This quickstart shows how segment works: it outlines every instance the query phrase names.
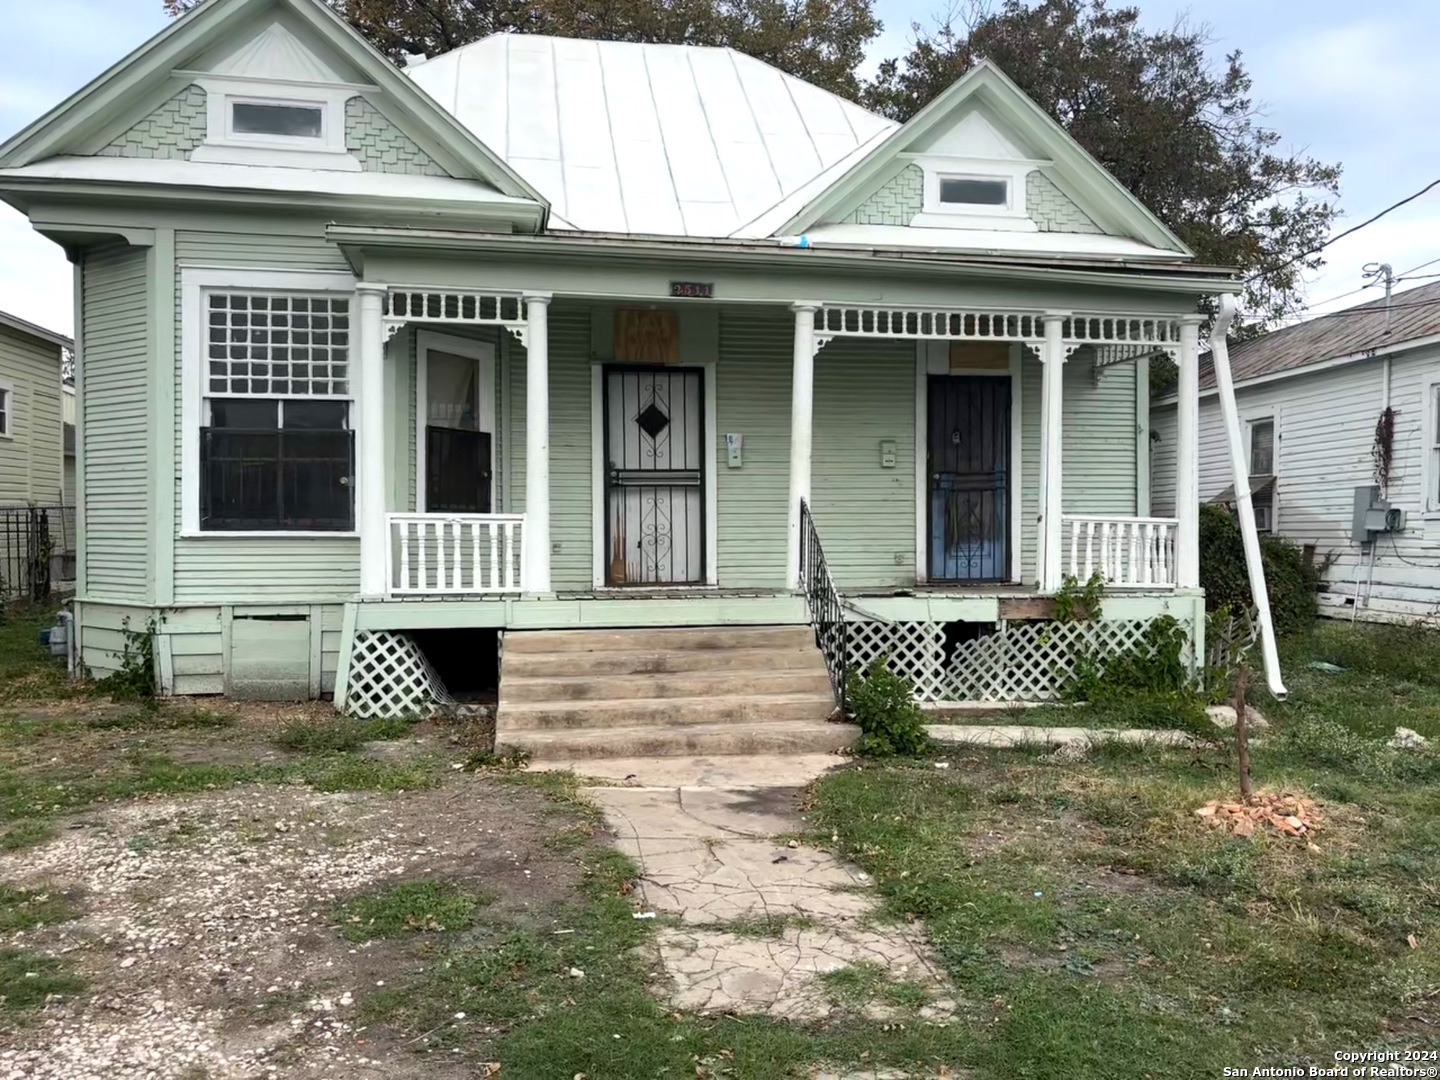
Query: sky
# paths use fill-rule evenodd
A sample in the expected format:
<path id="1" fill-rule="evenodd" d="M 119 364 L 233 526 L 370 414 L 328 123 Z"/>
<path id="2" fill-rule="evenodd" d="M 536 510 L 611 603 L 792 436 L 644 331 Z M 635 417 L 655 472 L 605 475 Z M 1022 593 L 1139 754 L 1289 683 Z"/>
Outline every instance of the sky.
<path id="1" fill-rule="evenodd" d="M 1440 178 L 1440 141 L 1432 137 L 1433 102 L 1440 98 L 1440 66 L 1434 59 L 1433 41 L 1440 40 L 1440 5 L 1431 0 L 1395 0 L 1375 8 L 1342 0 L 1134 0 L 1146 27 L 1165 28 L 1182 18 L 1210 28 L 1215 58 L 1238 48 L 1254 81 L 1253 97 L 1266 105 L 1265 123 L 1283 136 L 1282 146 L 1342 165 L 1340 232 Z M 53 0 L 29 4 L 5 2 L 6 33 L 0 54 L 0 139 L 8 138 L 167 25 L 159 0 Z M 1315 313 L 1379 298 L 1377 288 L 1361 290 L 1365 263 L 1389 263 L 1397 275 L 1419 266 L 1419 273 L 1440 272 L 1440 192 L 1439 188 L 1326 250 L 1327 265 L 1308 280 L 1307 293 Z M 73 330 L 71 270 L 59 248 L 32 231 L 22 215 L 0 204 L 0 309 L 68 335 Z M 914 22 L 931 26 L 946 0 L 875 0 L 886 29 L 870 50 L 870 64 L 907 50 Z"/>

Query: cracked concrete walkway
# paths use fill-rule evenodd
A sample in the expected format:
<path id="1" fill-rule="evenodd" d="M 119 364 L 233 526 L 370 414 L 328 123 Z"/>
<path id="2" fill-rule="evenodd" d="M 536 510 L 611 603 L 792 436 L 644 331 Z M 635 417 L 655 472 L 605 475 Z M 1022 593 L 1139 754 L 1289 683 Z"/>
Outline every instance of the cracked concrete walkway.
<path id="1" fill-rule="evenodd" d="M 606 763 L 609 776 L 630 786 L 586 787 L 584 794 L 602 807 L 617 837 L 616 845 L 640 866 L 639 909 L 675 920 L 657 933 L 658 958 L 669 980 L 666 997 L 674 1006 L 698 1011 L 761 1014 L 795 1020 L 816 1020 L 847 1004 L 879 1020 L 895 1015 L 896 1007 L 886 999 L 859 1003 L 845 998 L 825 975 L 854 967 L 871 983 L 903 983 L 924 989 L 923 1003 L 915 1007 L 919 1019 L 944 1023 L 955 1010 L 942 977 L 924 945 L 906 928 L 869 919 L 877 906 L 871 882 L 862 871 L 831 854 L 787 838 L 805 827 L 797 805 L 804 785 L 840 759 L 814 754 L 803 759 L 761 758 L 631 760 Z M 593 763 L 576 770 L 594 775 Z"/>

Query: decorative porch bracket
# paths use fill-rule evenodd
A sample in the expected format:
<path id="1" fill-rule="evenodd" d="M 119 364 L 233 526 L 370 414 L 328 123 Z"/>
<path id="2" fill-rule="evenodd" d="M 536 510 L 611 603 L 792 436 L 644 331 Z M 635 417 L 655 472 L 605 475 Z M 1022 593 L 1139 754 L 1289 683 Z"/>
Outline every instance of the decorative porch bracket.
<path id="1" fill-rule="evenodd" d="M 434 325 L 467 326 L 497 326 L 509 332 L 523 345 L 527 344 L 528 302 L 525 296 L 518 294 L 391 287 L 385 295 L 384 316 L 385 335 L 387 342 L 406 322 L 423 322 Z"/>

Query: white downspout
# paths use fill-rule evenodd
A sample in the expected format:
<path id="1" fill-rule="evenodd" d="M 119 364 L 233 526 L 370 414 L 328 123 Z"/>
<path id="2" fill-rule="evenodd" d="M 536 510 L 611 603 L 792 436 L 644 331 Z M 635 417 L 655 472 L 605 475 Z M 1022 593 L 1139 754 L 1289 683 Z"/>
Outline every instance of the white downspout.
<path id="1" fill-rule="evenodd" d="M 1287 692 L 1282 680 L 1248 477 L 1248 471 L 1228 355 L 1226 335 L 1235 315 L 1236 301 L 1233 294 L 1222 294 L 1211 338 L 1211 348 L 1218 393 L 1226 434 L 1249 581 L 1260 624 L 1261 644 L 1268 687 L 1277 699 L 1284 700 Z"/>

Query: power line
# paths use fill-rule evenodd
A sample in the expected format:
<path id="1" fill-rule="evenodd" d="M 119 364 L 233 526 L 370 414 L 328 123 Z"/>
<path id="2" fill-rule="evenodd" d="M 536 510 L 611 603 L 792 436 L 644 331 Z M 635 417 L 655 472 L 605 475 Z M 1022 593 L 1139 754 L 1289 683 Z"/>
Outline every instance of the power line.
<path id="1" fill-rule="evenodd" d="M 1344 237 L 1351 235 L 1372 224 L 1390 213 L 1422 196 L 1440 184 L 1440 179 L 1435 179 L 1421 189 L 1389 206 L 1362 222 L 1329 238 L 1318 246 L 1298 254 L 1283 262 L 1256 272 L 1245 279 L 1247 282 L 1285 268 L 1299 261 L 1323 250 Z"/>

